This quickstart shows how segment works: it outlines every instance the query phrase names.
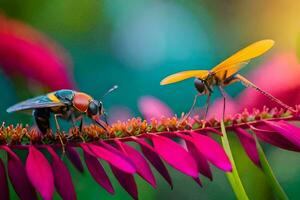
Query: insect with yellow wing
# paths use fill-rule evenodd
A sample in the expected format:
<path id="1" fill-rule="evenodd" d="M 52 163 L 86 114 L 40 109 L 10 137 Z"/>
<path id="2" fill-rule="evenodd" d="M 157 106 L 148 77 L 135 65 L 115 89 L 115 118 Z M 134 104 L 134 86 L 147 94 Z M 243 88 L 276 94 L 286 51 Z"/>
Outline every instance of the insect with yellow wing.
<path id="1" fill-rule="evenodd" d="M 237 52 L 210 70 L 193 70 L 185 71 L 173 74 L 163 79 L 159 84 L 164 85 L 182 81 L 189 78 L 195 78 L 194 84 L 198 92 L 194 99 L 193 105 L 188 113 L 185 118 L 189 116 L 194 107 L 197 100 L 197 97 L 204 94 L 208 95 L 206 106 L 205 119 L 207 114 L 209 106 L 210 98 L 213 91 L 213 86 L 218 86 L 219 89 L 223 97 L 224 104 L 223 105 L 223 117 L 224 119 L 225 107 L 225 92 L 223 88 L 228 85 L 233 83 L 239 81 L 247 87 L 251 87 L 253 88 L 281 106 L 293 112 L 294 112 L 293 108 L 287 105 L 281 101 L 265 91 L 261 89 L 241 75 L 236 73 L 247 64 L 248 64 L 250 60 L 263 54 L 267 51 L 274 45 L 274 41 L 269 39 L 265 39 L 254 43 Z"/>

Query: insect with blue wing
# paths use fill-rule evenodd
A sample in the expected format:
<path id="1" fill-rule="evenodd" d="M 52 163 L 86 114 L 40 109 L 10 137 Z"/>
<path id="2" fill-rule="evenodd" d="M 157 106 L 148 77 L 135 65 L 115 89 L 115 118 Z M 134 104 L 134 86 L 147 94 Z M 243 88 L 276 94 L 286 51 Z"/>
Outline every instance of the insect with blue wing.
<path id="1" fill-rule="evenodd" d="M 32 98 L 19 103 L 8 108 L 6 112 L 11 113 L 21 111 L 32 111 L 33 116 L 38 127 L 42 134 L 46 134 L 50 127 L 50 120 L 51 114 L 53 114 L 57 130 L 60 134 L 60 127 L 58 121 L 58 117 L 64 119 L 68 121 L 72 121 L 74 127 L 75 126 L 75 122 L 80 120 L 80 131 L 82 131 L 83 119 L 84 115 L 88 116 L 92 121 L 100 126 L 106 130 L 107 122 L 104 124 L 98 119 L 104 115 L 106 120 L 106 114 L 105 114 L 102 102 L 93 98 L 89 95 L 85 93 L 72 90 L 63 89 L 50 93 Z M 117 86 L 113 86 L 104 96 L 117 88 Z"/>

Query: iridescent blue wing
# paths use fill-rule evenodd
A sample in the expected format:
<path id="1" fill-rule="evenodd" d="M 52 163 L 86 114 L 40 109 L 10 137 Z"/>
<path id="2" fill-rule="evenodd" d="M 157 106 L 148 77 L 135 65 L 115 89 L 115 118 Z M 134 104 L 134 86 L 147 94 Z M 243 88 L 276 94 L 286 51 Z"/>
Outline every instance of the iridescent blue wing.
<path id="1" fill-rule="evenodd" d="M 9 113 L 20 111 L 31 110 L 38 108 L 52 107 L 65 106 L 66 104 L 66 102 L 61 102 L 63 101 L 57 102 L 57 101 L 55 102 L 52 100 L 46 95 L 42 95 L 34 98 L 29 99 L 14 105 L 8 108 L 7 111 Z"/>

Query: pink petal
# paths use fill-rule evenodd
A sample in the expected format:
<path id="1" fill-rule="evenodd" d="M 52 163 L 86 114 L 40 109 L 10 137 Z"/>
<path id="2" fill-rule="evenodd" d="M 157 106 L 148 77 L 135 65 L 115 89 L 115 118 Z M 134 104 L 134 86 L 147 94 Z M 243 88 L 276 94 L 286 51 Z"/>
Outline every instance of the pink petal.
<path id="1" fill-rule="evenodd" d="M 66 154 L 68 158 L 76 168 L 77 169 L 79 170 L 77 171 L 83 172 L 84 170 L 80 157 L 78 153 L 75 148 L 68 146 L 66 146 Z"/>
<path id="2" fill-rule="evenodd" d="M 5 166 L 1 158 L 0 159 L 0 189 L 1 187 L 0 198 L 2 200 L 9 200 L 9 190 L 8 186 L 7 177 L 6 173 Z"/>
<path id="3" fill-rule="evenodd" d="M 188 152 L 175 142 L 170 139 L 166 137 L 156 135 L 152 135 L 151 139 L 152 139 L 154 146 L 155 149 L 160 156 L 169 164 L 176 169 L 189 176 L 191 176 L 197 178 L 198 176 L 198 168 L 196 162 L 193 158 Z"/>
<path id="4" fill-rule="evenodd" d="M 15 191 L 16 192 L 20 199 L 29 200 L 33 200 L 37 199 L 36 193 L 33 187 L 28 178 L 24 167 L 22 162 L 16 154 L 6 146 L 1 146 L 1 148 L 5 150 L 7 152 L 7 156 L 8 174 L 10 181 L 12 184 Z"/>
<path id="5" fill-rule="evenodd" d="M 300 66 L 298 58 L 295 51 L 291 51 L 289 52 L 284 52 L 273 56 L 265 62 L 259 67 L 254 70 L 247 77 L 248 79 L 257 85 L 285 103 L 289 105 L 294 105 L 299 104 L 300 98 L 300 81 L 299 83 Z M 254 108 L 262 109 L 264 105 L 268 105 L 268 107 L 280 106 L 255 90 L 251 88 L 247 88 L 238 96 L 238 101 L 240 105 L 241 112 L 245 107 L 249 109 Z M 262 74 L 266 74 L 266 76 L 262 76 Z"/>
<path id="6" fill-rule="evenodd" d="M 288 123 L 284 121 L 280 121 L 276 122 L 272 121 L 264 121 L 264 122 L 268 127 L 272 128 L 272 129 L 280 134 L 288 140 L 299 148 L 300 148 L 300 128 Z"/>
<path id="7" fill-rule="evenodd" d="M 89 149 L 85 146 L 83 149 L 85 162 L 90 173 L 97 183 L 101 186 L 107 191 L 112 194 L 116 193 L 115 192 L 113 187 L 104 169 L 101 164 Z"/>
<path id="8" fill-rule="evenodd" d="M 199 172 L 210 179 L 211 181 L 212 179 L 212 173 L 207 160 L 202 154 L 202 153 L 198 151 L 198 150 L 195 146 L 191 141 L 186 140 L 186 143 L 188 151 L 189 151 L 194 158 L 196 160 Z"/>
<path id="9" fill-rule="evenodd" d="M 73 88 L 73 82 L 70 78 L 67 71 L 66 66 L 54 57 L 56 56 L 50 54 L 47 49 L 43 49 L 43 48 L 35 44 L 28 43 L 27 41 L 23 41 L 11 36 L 2 35 L 0 34 L 1 39 L 0 44 L 0 61 L 1 65 L 7 74 L 11 75 L 18 74 L 22 75 L 26 77 L 37 81 L 45 85 L 50 87 L 52 90 L 56 90 L 66 88 Z M 50 80 L 55 75 L 57 81 Z M 13 58 L 18 57 L 18 60 Z"/>
<path id="10" fill-rule="evenodd" d="M 52 167 L 54 178 L 56 189 L 57 191 L 64 200 L 76 200 L 76 195 L 74 187 L 71 176 L 67 168 L 62 161 L 51 147 L 47 147 L 48 152 L 49 152 L 52 157 Z"/>
<path id="11" fill-rule="evenodd" d="M 120 151 L 119 151 L 110 145 L 104 142 L 99 142 L 99 144 L 103 146 L 103 147 L 91 144 L 89 147 L 94 153 L 96 156 L 108 162 L 112 165 L 124 172 L 132 174 L 136 172 L 136 170 L 135 166 L 132 162 L 129 157 L 125 155 Z"/>
<path id="12" fill-rule="evenodd" d="M 138 192 L 136 183 L 134 179 L 133 175 L 120 170 L 117 168 L 111 165 L 110 166 L 111 168 L 113 173 L 122 187 L 135 199 L 138 199 Z"/>
<path id="13" fill-rule="evenodd" d="M 269 127 L 265 125 L 258 125 L 255 127 L 251 127 L 251 128 L 255 133 L 258 138 L 263 141 L 278 147 L 289 150 L 294 151 L 300 151 L 300 149 L 295 145 L 285 138 L 285 137 L 273 130 L 270 130 L 270 127 Z"/>
<path id="14" fill-rule="evenodd" d="M 140 145 L 142 152 L 144 155 L 151 163 L 162 176 L 168 183 L 169 184 L 172 189 L 173 187 L 172 181 L 167 169 L 161 159 L 158 155 L 154 148 L 150 145 L 143 140 L 145 139 L 133 137 L 134 141 L 138 143 Z"/>
<path id="15" fill-rule="evenodd" d="M 126 155 L 130 158 L 135 165 L 138 174 L 148 182 L 154 187 L 156 187 L 156 182 L 153 174 L 149 165 L 145 159 L 137 150 L 130 146 L 117 140 L 116 139 L 116 144 L 117 144 L 119 149 Z"/>
<path id="16" fill-rule="evenodd" d="M 223 113 L 223 102 L 224 104 L 223 98 L 219 98 L 214 101 L 213 105 L 210 106 L 208 111 L 207 118 L 208 119 L 215 118 L 219 120 L 222 119 Z M 228 96 L 226 96 L 226 103 L 225 116 L 232 115 L 236 113 L 237 109 L 237 104 L 233 99 Z"/>
<path id="17" fill-rule="evenodd" d="M 49 87 L 54 90 L 65 88 L 73 88 L 74 86 L 73 80 L 69 77 L 67 66 L 70 65 L 67 54 L 57 44 L 29 26 L 21 22 L 4 16 L 0 14 L 0 64 L 6 73 L 13 76 L 16 75 L 21 75 L 39 82 Z M 55 81 L 53 81 L 53 77 L 57 77 Z"/>
<path id="18" fill-rule="evenodd" d="M 109 124 L 116 123 L 118 121 L 126 121 L 131 118 L 132 118 L 132 111 L 127 107 L 118 105 L 118 106 L 109 107 L 111 108 L 108 111 L 108 117 L 109 115 L 108 122 Z"/>
<path id="19" fill-rule="evenodd" d="M 259 167 L 261 166 L 260 160 L 259 157 L 258 150 L 257 152 L 256 142 L 252 135 L 243 129 L 241 128 L 235 128 L 234 130 L 236 133 L 245 151 L 249 157 L 253 162 L 253 163 Z"/>
<path id="20" fill-rule="evenodd" d="M 193 176 L 193 180 L 201 187 L 202 187 L 202 184 L 199 177 L 195 178 Z"/>
<path id="21" fill-rule="evenodd" d="M 173 116 L 173 114 L 170 108 L 164 103 L 158 99 L 152 96 L 145 96 L 141 98 L 140 98 L 138 103 L 139 109 L 143 116 L 147 121 L 150 121 L 152 117 L 153 118 L 157 118 L 157 119 L 161 118 L 161 116 L 169 117 Z"/>
<path id="22" fill-rule="evenodd" d="M 223 136 L 223 134 L 219 131 L 214 128 L 210 127 L 206 127 L 205 129 L 201 130 L 202 129 L 193 131 L 195 132 L 203 135 L 207 135 L 209 133 L 214 133 L 218 135 Z"/>
<path id="23" fill-rule="evenodd" d="M 26 162 L 26 170 L 28 177 L 32 184 L 41 195 L 43 199 L 47 200 L 51 200 L 53 198 L 54 188 L 54 180 L 52 170 L 50 165 L 44 155 L 33 146 L 31 145 L 29 148 L 29 153 Z"/>
<path id="24" fill-rule="evenodd" d="M 215 141 L 209 137 L 204 135 L 193 132 L 190 132 L 191 136 L 193 137 L 193 141 L 198 150 L 213 164 L 217 167 L 224 171 L 231 171 L 232 167 L 229 159 L 224 150 L 220 145 L 220 144 Z"/>

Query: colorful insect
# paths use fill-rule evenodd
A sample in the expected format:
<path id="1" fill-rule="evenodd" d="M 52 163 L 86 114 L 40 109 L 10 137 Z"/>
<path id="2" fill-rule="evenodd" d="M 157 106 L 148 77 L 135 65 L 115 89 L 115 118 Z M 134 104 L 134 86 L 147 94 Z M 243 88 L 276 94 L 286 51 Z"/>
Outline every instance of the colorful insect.
<path id="1" fill-rule="evenodd" d="M 170 84 L 184 80 L 190 78 L 195 78 L 194 84 L 198 92 L 194 99 L 193 105 L 188 113 L 185 118 L 189 116 L 197 100 L 197 97 L 204 94 L 209 95 L 206 102 L 206 106 L 205 119 L 207 114 L 209 106 L 210 98 L 213 91 L 213 86 L 218 86 L 219 89 L 223 97 L 224 104 L 223 105 L 223 117 L 224 119 L 225 107 L 225 94 L 224 87 L 235 82 L 240 81 L 247 87 L 251 87 L 255 89 L 259 92 L 266 96 L 273 101 L 277 103 L 283 107 L 293 112 L 294 112 L 293 108 L 292 108 L 270 94 L 265 91 L 261 89 L 241 75 L 236 73 L 247 64 L 248 64 L 251 59 L 257 57 L 261 55 L 270 49 L 274 44 L 273 40 L 266 39 L 256 42 L 237 52 L 210 70 L 192 70 L 180 72 L 166 77 L 159 83 L 162 85 Z"/>
<path id="2" fill-rule="evenodd" d="M 50 117 L 53 113 L 56 125 L 57 131 L 60 132 L 60 127 L 58 121 L 58 117 L 72 122 L 75 127 L 75 122 L 80 120 L 80 130 L 82 130 L 83 116 L 86 115 L 91 118 L 94 123 L 96 123 L 103 128 L 106 129 L 104 125 L 102 125 L 98 118 L 103 115 L 106 116 L 104 111 L 102 102 L 94 99 L 92 97 L 85 93 L 72 90 L 63 89 L 50 93 L 33 98 L 19 103 L 8 108 L 7 111 L 9 113 L 20 111 L 32 111 L 35 121 L 40 131 L 45 135 L 50 127 Z M 117 88 L 117 86 L 113 86 L 104 96 Z"/>

